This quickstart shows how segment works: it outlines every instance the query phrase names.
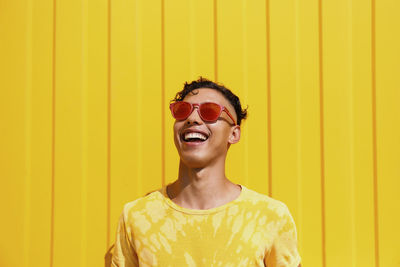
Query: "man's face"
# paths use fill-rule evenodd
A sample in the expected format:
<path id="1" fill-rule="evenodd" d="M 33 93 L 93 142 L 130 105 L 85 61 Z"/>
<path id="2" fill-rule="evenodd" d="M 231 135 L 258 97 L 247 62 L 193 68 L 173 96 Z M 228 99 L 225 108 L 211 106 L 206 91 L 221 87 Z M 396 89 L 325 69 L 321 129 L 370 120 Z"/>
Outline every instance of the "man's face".
<path id="1" fill-rule="evenodd" d="M 192 168 L 201 168 L 212 164 L 218 160 L 225 161 L 226 155 L 229 145 L 238 142 L 240 138 L 240 126 L 235 126 L 231 118 L 223 111 L 218 120 L 214 122 L 206 122 L 202 120 L 198 113 L 198 108 L 196 107 L 186 120 L 176 120 L 174 124 L 174 141 L 182 162 L 186 165 Z M 182 100 L 191 103 L 213 102 L 225 106 L 237 122 L 237 117 L 233 107 L 225 97 L 219 92 L 213 89 L 205 88 L 200 88 L 193 91 Z M 206 140 L 202 141 L 201 138 L 196 138 L 199 134 L 206 137 Z"/>

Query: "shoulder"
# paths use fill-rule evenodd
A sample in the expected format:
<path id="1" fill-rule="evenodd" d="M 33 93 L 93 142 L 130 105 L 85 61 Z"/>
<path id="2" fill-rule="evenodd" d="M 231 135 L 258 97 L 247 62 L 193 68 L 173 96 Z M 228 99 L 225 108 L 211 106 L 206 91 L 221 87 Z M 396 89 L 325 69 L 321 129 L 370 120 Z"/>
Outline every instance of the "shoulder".
<path id="1" fill-rule="evenodd" d="M 269 234 L 275 235 L 279 235 L 283 237 L 288 237 L 295 240 L 297 235 L 295 223 L 291 214 L 286 204 L 281 201 L 260 193 L 248 189 L 248 193 L 246 194 L 247 204 L 247 208 L 253 209 L 254 211 L 259 212 L 260 219 L 260 223 L 265 226 Z"/>
<path id="2" fill-rule="evenodd" d="M 163 203 L 163 198 L 162 194 L 160 190 L 155 190 L 147 194 L 132 201 L 125 203 L 123 207 L 123 215 L 124 215 L 126 219 L 134 215 L 139 213 L 140 214 L 147 211 L 148 210 L 154 209 L 158 207 L 161 207 Z"/>
<path id="3" fill-rule="evenodd" d="M 284 218 L 282 217 L 290 216 L 290 213 L 286 204 L 281 201 L 268 196 L 257 192 L 246 187 L 246 194 L 243 200 L 244 204 L 248 206 L 266 213 L 271 217 Z"/>

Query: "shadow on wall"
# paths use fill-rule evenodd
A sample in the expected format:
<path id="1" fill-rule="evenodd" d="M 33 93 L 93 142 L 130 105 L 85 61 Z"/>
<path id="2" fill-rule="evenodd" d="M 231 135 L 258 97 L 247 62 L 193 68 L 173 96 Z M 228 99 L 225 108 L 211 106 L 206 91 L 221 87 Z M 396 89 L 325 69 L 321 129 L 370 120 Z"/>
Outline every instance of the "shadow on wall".
<path id="1" fill-rule="evenodd" d="M 114 247 L 114 245 L 113 243 L 106 253 L 104 258 L 105 260 L 105 267 L 111 267 L 112 252 Z"/>

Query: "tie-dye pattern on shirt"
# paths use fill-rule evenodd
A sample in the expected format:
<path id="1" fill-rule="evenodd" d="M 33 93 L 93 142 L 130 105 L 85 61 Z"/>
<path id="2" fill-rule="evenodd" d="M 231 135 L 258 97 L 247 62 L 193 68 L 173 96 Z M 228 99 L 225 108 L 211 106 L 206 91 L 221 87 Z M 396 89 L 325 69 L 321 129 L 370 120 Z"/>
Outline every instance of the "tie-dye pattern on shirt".
<path id="1" fill-rule="evenodd" d="M 242 185 L 242 192 L 238 198 L 222 206 L 206 210 L 194 210 L 181 207 L 176 204 L 167 197 L 165 187 L 146 196 L 126 204 L 121 215 L 118 226 L 112 262 L 112 266 L 124 267 L 139 266 L 180 266 L 225 266 L 241 266 L 296 267 L 301 263 L 297 248 L 296 228 L 291 215 L 285 204 L 281 202 L 251 190 Z"/>

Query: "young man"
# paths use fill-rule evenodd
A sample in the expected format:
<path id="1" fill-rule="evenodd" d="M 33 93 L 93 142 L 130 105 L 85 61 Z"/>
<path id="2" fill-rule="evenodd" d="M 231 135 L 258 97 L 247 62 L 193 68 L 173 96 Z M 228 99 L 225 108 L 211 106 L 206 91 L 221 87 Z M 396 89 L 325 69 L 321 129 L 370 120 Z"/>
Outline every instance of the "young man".
<path id="1" fill-rule="evenodd" d="M 174 140 L 180 159 L 178 180 L 158 190 L 125 205 L 119 222 L 112 261 L 112 266 L 126 267 L 137 266 L 242 266 L 295 267 L 300 266 L 300 258 L 297 248 L 297 241 L 295 224 L 287 208 L 283 203 L 249 189 L 242 185 L 232 183 L 225 175 L 225 161 L 229 147 L 240 140 L 240 124 L 247 114 L 242 108 L 238 97 L 225 87 L 205 79 L 201 79 L 185 84 L 184 89 L 178 93 L 170 107 L 172 115 L 175 119 L 174 128 Z"/>

